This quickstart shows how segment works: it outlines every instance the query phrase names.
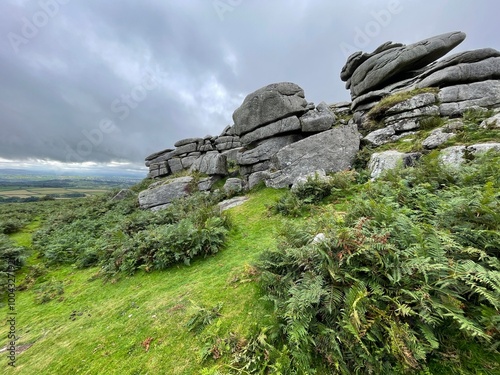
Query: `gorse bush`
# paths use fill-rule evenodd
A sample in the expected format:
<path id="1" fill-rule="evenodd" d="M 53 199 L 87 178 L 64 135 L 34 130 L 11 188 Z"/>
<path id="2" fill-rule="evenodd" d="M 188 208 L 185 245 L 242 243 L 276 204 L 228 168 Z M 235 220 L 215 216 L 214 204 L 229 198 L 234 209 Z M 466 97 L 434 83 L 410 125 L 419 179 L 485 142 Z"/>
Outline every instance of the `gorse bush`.
<path id="1" fill-rule="evenodd" d="M 426 369 L 427 364 L 440 353 L 453 351 L 465 340 L 489 349 L 500 343 L 500 262 L 498 257 L 500 246 L 500 173 L 497 168 L 500 158 L 498 154 L 490 153 L 458 170 L 448 170 L 430 158 L 422 161 L 419 167 L 395 171 L 378 181 L 364 185 L 362 192 L 348 201 L 349 211 L 344 214 L 325 212 L 308 228 L 286 225 L 282 242 L 277 249 L 266 252 L 260 259 L 261 282 L 269 300 L 274 302 L 282 337 L 273 346 L 285 345 L 293 368 L 299 373 L 312 373 L 319 365 L 328 367 L 332 373 L 394 374 Z M 319 231 L 326 235 L 324 240 L 312 241 Z"/>
<path id="2" fill-rule="evenodd" d="M 75 203 L 70 210 L 57 213 L 47 220 L 47 225 L 34 235 L 34 246 L 42 255 L 48 265 L 63 264 L 73 264 L 81 268 L 99 265 L 107 276 L 121 271 L 131 274 L 140 268 L 145 270 L 164 269 L 178 262 L 189 264 L 194 257 L 213 254 L 220 250 L 224 243 L 229 223 L 214 206 L 215 202 L 212 196 L 201 194 L 196 194 L 191 197 L 179 200 L 166 209 L 156 212 L 138 210 L 134 196 L 119 202 L 111 202 L 108 196 L 90 198 L 84 203 Z"/>

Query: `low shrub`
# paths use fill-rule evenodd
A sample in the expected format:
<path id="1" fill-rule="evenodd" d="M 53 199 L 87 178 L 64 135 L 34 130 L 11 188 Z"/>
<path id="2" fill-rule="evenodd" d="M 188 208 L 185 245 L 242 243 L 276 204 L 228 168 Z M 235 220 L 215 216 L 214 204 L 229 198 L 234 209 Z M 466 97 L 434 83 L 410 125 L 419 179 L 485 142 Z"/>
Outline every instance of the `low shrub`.
<path id="1" fill-rule="evenodd" d="M 498 257 L 500 225 L 499 207 L 500 175 L 497 167 L 499 154 L 490 153 L 456 171 L 440 169 L 442 176 L 435 176 L 437 166 L 432 157 L 422 161 L 419 167 L 394 172 L 395 175 L 365 185 L 361 193 L 350 199 L 348 213 L 341 215 L 324 213 L 316 222 L 317 228 L 305 230 L 289 224 L 281 234 L 284 238 L 278 248 L 264 253 L 260 260 L 261 282 L 268 299 L 274 302 L 279 321 L 275 327 L 281 332 L 273 346 L 288 349 L 287 356 L 298 373 L 311 373 L 319 366 L 327 366 L 331 372 L 344 374 L 361 373 L 392 374 L 424 370 L 431 359 L 440 353 L 458 350 L 466 340 L 487 350 L 500 341 L 500 261 Z M 325 234 L 325 240 L 313 241 L 315 232 Z"/>

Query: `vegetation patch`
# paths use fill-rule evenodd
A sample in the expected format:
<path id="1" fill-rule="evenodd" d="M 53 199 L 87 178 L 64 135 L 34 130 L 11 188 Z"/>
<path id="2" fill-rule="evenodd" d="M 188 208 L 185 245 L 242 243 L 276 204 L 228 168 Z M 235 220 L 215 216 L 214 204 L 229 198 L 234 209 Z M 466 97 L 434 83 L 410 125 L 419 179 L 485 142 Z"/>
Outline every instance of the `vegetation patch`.
<path id="1" fill-rule="evenodd" d="M 484 352 L 492 349 L 493 358 L 500 359 L 494 347 L 500 338 L 500 262 L 498 258 L 500 219 L 498 193 L 500 186 L 500 173 L 491 169 L 500 162 L 500 156 L 491 153 L 476 163 L 471 163 L 459 172 L 446 170 L 431 158 L 417 168 L 396 171 L 379 181 L 365 185 L 362 192 L 349 201 L 349 211 L 344 215 L 324 216 L 308 228 L 288 226 L 279 249 L 264 253 L 261 259 L 262 283 L 270 300 L 274 301 L 281 336 L 272 346 L 287 348 L 291 366 L 297 373 L 309 373 L 326 364 L 330 372 L 391 374 L 427 370 L 435 358 L 443 358 L 444 353 L 463 353 L 464 341 L 471 343 Z M 314 241 L 315 234 L 324 233 L 324 241 Z M 498 371 L 498 364 L 487 364 Z"/>
<path id="2" fill-rule="evenodd" d="M 417 95 L 425 93 L 432 93 L 437 94 L 440 90 L 437 88 L 421 88 L 408 91 L 404 91 L 393 94 L 385 97 L 380 100 L 367 114 L 368 118 L 373 120 L 377 120 L 381 118 L 385 113 L 389 109 L 395 105 L 402 102 L 412 98 Z"/>

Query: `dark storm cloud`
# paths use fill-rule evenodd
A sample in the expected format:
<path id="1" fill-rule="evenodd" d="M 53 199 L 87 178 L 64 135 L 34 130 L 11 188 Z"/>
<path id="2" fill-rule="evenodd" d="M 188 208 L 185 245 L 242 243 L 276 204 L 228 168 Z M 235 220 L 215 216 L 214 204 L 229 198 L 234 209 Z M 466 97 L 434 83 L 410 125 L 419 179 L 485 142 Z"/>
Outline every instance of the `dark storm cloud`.
<path id="1" fill-rule="evenodd" d="M 4 0 L 0 5 L 0 158 L 17 160 L 38 159 L 77 162 L 92 161 L 97 162 L 126 161 L 139 163 L 150 153 L 170 146 L 179 138 L 219 134 L 226 125 L 231 124 L 231 115 L 247 94 L 272 82 L 291 81 L 303 86 L 308 101 L 329 102 L 348 100 L 348 94 L 338 76 L 348 53 L 357 50 L 371 51 L 387 40 L 411 43 L 436 34 L 456 30 L 466 31 L 469 39 L 456 50 L 486 47 L 500 48 L 497 35 L 500 30 L 495 18 L 499 7 L 494 0 L 475 3 L 451 1 L 381 0 L 330 1 L 326 0 L 184 0 L 110 1 L 86 0 Z"/>

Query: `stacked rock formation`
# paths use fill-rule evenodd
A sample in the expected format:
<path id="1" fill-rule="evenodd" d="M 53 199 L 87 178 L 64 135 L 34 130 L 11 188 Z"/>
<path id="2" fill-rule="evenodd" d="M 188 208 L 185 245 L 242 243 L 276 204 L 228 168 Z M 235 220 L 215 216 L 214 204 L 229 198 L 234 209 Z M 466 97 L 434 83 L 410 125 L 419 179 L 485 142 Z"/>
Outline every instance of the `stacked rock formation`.
<path id="1" fill-rule="evenodd" d="M 457 46 L 465 39 L 466 35 L 461 32 L 453 32 L 433 37 L 407 46 L 390 42 L 384 44 L 371 53 L 358 52 L 350 56 L 341 73 L 341 79 L 346 81 L 346 87 L 350 89 L 352 100 L 352 111 L 369 109 L 383 97 L 395 92 L 417 88 L 437 87 L 442 89 L 439 98 L 441 103 L 440 110 L 442 115 L 446 116 L 462 113 L 464 109 L 472 105 L 494 105 L 499 104 L 498 81 L 490 81 L 500 79 L 500 52 L 490 48 L 481 49 L 459 53 L 437 62 L 435 62 Z M 498 93 L 490 95 L 495 89 Z M 482 92 L 479 98 L 477 92 Z"/>
<path id="2" fill-rule="evenodd" d="M 284 187 L 293 184 L 293 180 L 306 170 L 310 173 L 315 167 L 310 164 L 314 161 L 322 160 L 322 167 L 329 171 L 339 170 L 344 167 L 333 165 L 333 161 L 328 162 L 326 154 L 330 154 L 331 147 L 323 143 L 315 142 L 314 134 L 330 131 L 333 126 L 338 123 L 335 115 L 323 101 L 316 108 L 313 104 L 306 101 L 303 90 L 298 85 L 291 83 L 279 83 L 269 85 L 250 94 L 246 97 L 242 104 L 233 114 L 234 125 L 233 132 L 240 137 L 243 148 L 237 155 L 237 161 L 240 167 L 240 173 L 250 188 L 262 180 L 266 180 L 268 185 L 278 187 Z M 314 152 L 315 157 L 308 161 L 299 157 L 294 159 L 292 163 L 302 165 L 302 172 L 295 170 L 292 174 L 293 164 L 282 160 L 286 152 L 296 155 L 307 156 L 309 152 Z M 347 154 L 341 160 L 348 160 L 344 164 L 351 163 L 355 153 Z M 285 173 L 288 178 L 276 174 L 282 172 L 285 163 L 290 173 Z M 359 137 L 355 131 L 355 142 L 359 142 Z M 302 147 L 300 151 L 295 150 L 296 147 Z M 343 133 L 337 129 L 336 133 Z"/>
<path id="3" fill-rule="evenodd" d="M 228 175 L 228 161 L 232 161 L 239 166 L 239 171 L 245 184 L 250 187 L 269 177 L 271 168 L 276 169 L 271 161 L 272 157 L 285 147 L 315 134 L 329 130 L 337 123 L 337 117 L 324 101 L 317 106 L 306 101 L 303 89 L 292 83 L 284 82 L 269 85 L 249 94 L 233 115 L 234 125 L 226 127 L 220 136 L 212 137 L 183 139 L 174 144 L 175 148 L 155 153 L 146 158 L 146 166 L 150 168 L 149 178 L 163 177 L 184 170 L 198 171 L 214 178 Z M 291 185 L 293 181 L 285 181 L 277 183 L 284 186 Z M 210 188 L 211 184 L 206 183 L 201 188 Z M 355 135 L 356 141 L 359 141 L 359 136 Z"/>
<path id="4" fill-rule="evenodd" d="M 236 152 L 241 145 L 238 137 L 231 134 L 231 127 L 226 127 L 220 136 L 207 136 L 203 138 L 188 138 L 177 141 L 174 145 L 175 149 L 168 149 L 152 154 L 146 158 L 146 166 L 150 168 L 148 177 L 153 178 L 166 176 L 188 169 L 195 170 L 208 175 L 227 175 L 227 160 L 236 160 Z"/>
<path id="5" fill-rule="evenodd" d="M 422 143 L 423 151 L 439 148 L 464 126 L 462 114 L 471 108 L 480 111 L 495 110 L 494 115 L 480 126 L 497 129 L 500 123 L 500 52 L 489 48 L 459 53 L 448 57 L 443 57 L 466 38 L 463 32 L 453 32 L 433 37 L 410 45 L 386 42 L 371 53 L 358 52 L 350 56 L 342 70 L 341 77 L 351 93 L 352 101 L 328 105 L 323 102 L 316 106 L 306 100 L 303 89 L 294 83 L 285 82 L 268 85 L 248 95 L 233 115 L 234 125 L 225 127 L 220 136 L 184 139 L 175 143 L 173 148 L 154 153 L 146 158 L 150 178 L 163 177 L 184 170 L 197 171 L 207 176 L 201 179 L 183 177 L 158 183 L 139 195 L 141 206 L 148 208 L 159 207 L 194 190 L 209 190 L 217 179 L 230 175 L 228 165 L 236 166 L 239 172 L 231 175 L 223 189 L 230 192 L 251 188 L 261 181 L 274 188 L 289 187 L 313 173 L 334 172 L 351 168 L 362 143 L 376 147 L 418 133 L 426 120 L 430 123 L 439 117 L 436 123 L 442 125 L 432 131 Z M 368 167 L 375 179 L 385 169 L 392 168 L 399 163 L 411 166 L 422 154 L 388 151 L 373 154 Z M 443 149 L 443 161 L 458 160 L 466 153 L 479 153 L 491 148 L 500 149 L 500 144 L 487 143 Z M 381 99 L 391 96 L 382 106 Z"/>

